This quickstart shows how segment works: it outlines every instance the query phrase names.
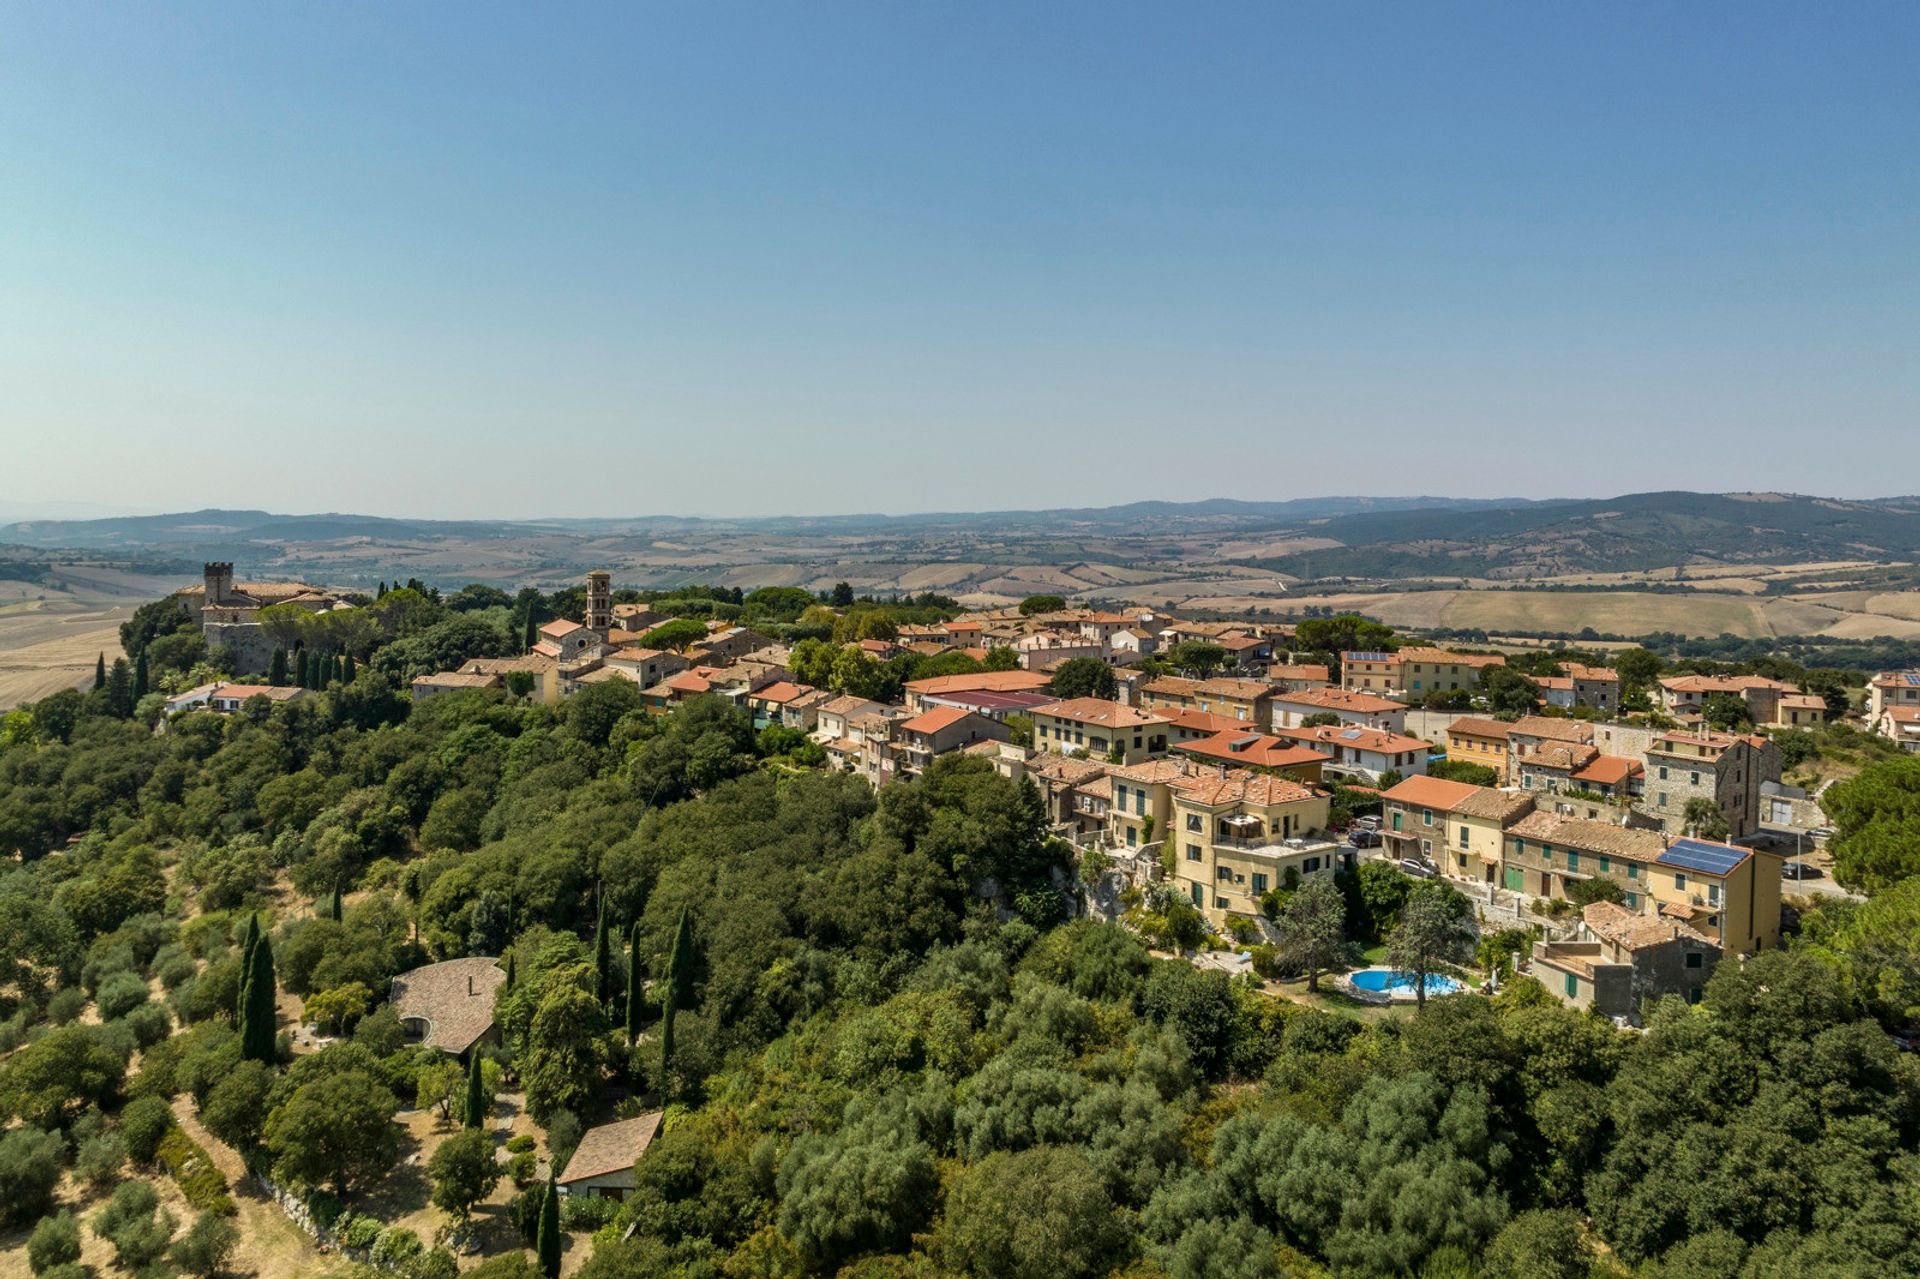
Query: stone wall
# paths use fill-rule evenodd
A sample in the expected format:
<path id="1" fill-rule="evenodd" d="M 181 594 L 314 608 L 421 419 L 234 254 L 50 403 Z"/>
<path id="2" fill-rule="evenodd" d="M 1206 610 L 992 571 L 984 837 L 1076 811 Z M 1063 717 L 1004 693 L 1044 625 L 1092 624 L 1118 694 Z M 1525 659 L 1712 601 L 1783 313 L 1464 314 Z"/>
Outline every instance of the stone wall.
<path id="1" fill-rule="evenodd" d="M 233 673 L 237 675 L 262 674 L 268 671 L 275 645 L 264 627 L 257 623 L 234 623 L 208 622 L 203 625 L 203 633 L 209 646 L 224 645 L 233 653 Z"/>

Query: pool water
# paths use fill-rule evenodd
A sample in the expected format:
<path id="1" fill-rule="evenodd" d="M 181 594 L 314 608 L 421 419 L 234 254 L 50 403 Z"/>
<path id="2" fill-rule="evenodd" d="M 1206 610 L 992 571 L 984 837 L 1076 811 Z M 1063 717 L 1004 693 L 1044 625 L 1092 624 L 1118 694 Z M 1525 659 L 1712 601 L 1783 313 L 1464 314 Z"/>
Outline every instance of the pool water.
<path id="1" fill-rule="evenodd" d="M 1369 969 L 1350 975 L 1353 986 L 1373 992 L 1410 995 L 1414 993 L 1416 974 L 1386 969 Z M 1430 996 L 1456 993 L 1465 988 L 1458 980 L 1441 974 L 1429 974 L 1426 979 L 1426 993 Z"/>

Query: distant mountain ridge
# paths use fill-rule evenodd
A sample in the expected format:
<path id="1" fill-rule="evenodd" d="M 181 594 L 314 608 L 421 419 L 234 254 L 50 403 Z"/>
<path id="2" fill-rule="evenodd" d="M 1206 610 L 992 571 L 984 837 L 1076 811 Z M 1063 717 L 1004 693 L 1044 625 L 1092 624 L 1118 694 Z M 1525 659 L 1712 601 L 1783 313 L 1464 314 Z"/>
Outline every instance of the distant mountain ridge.
<path id="1" fill-rule="evenodd" d="M 1017 511 L 742 517 L 649 516 L 445 521 L 334 513 L 291 515 L 258 510 L 211 510 L 79 520 L 32 520 L 0 527 L 0 542 L 35 549 L 72 548 L 155 560 L 229 560 L 250 571 L 360 584 L 415 574 L 438 581 L 548 582 L 602 563 L 636 583 L 721 579 L 758 584 L 794 584 L 872 564 L 874 589 L 920 589 L 927 584 L 999 595 L 1048 586 L 1047 575 L 1004 571 L 1016 565 L 1061 567 L 1086 590 L 1196 573 L 1273 573 L 1290 580 L 1452 578 L 1520 579 L 1605 571 L 1640 571 L 1684 565 L 1920 560 L 1920 497 L 1844 500 L 1779 493 L 1707 494 L 1671 490 L 1599 499 L 1459 499 L 1431 496 L 1338 496 L 1265 502 L 1228 499 Z M 915 573 L 914 565 L 968 565 L 973 572 Z"/>

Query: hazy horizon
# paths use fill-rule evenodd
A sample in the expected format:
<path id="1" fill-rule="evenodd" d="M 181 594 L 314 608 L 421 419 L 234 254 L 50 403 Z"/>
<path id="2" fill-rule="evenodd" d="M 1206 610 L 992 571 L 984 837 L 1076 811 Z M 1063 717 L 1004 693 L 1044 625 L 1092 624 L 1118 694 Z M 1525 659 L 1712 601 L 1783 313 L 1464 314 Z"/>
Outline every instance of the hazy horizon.
<path id="1" fill-rule="evenodd" d="M 185 11 L 80 4 L 15 8 L 0 66 L 0 163 L 11 197 L 0 253 L 0 488 L 20 501 L 162 512 L 215 507 L 386 513 L 408 518 L 532 519 L 628 511 L 739 516 L 1095 507 L 1142 500 L 1273 499 L 1371 489 L 1475 498 L 1776 489 L 1862 499 L 1920 422 L 1920 8 L 1889 4 L 1616 11 L 1519 5 L 1378 11 L 1227 4 L 1198 13 L 1139 5 L 922 9 L 887 5 L 274 8 L 211 2 Z"/>

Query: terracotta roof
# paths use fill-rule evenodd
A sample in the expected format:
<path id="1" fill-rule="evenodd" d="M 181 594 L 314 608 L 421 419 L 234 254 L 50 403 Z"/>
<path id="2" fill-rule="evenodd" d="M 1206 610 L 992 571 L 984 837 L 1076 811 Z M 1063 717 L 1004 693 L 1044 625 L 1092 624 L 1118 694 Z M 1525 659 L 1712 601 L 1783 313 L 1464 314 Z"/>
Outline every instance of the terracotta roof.
<path id="1" fill-rule="evenodd" d="M 1599 758 L 1598 749 L 1589 744 L 1579 743 L 1558 743 L 1543 747 L 1519 761 L 1522 768 L 1530 767 L 1556 769 L 1571 772 L 1584 768 Z"/>
<path id="2" fill-rule="evenodd" d="M 899 727 L 904 731 L 933 734 L 962 721 L 976 713 L 963 707 L 940 707 L 901 722 Z"/>
<path id="3" fill-rule="evenodd" d="M 804 692 L 809 691 L 808 687 L 789 681 L 780 681 L 768 685 L 750 694 L 752 700 L 784 704 L 792 701 L 801 696 Z"/>
<path id="4" fill-rule="evenodd" d="M 1711 940 L 1688 925 L 1654 915 L 1638 914 L 1612 902 L 1598 901 L 1583 907 L 1582 917 L 1586 927 L 1603 939 L 1630 951 L 1666 944 L 1682 939 L 1711 944 Z"/>
<path id="5" fill-rule="evenodd" d="M 1274 730 L 1274 735 L 1298 741 L 1379 753 L 1394 754 L 1412 751 L 1427 752 L 1430 748 L 1428 743 L 1420 739 L 1379 729 L 1348 724 L 1316 726 L 1312 728 L 1282 728 Z"/>
<path id="6" fill-rule="evenodd" d="M 1214 807 L 1241 802 L 1258 805 L 1270 805 L 1306 801 L 1319 797 L 1319 792 L 1294 780 L 1269 774 L 1232 770 L 1224 776 L 1202 774 L 1172 783 L 1180 794 L 1198 804 Z"/>
<path id="7" fill-rule="evenodd" d="M 1245 725 L 1203 739 L 1176 744 L 1173 749 L 1179 753 L 1248 767 L 1285 768 L 1330 762 L 1330 756 L 1308 747 L 1292 744 L 1279 737 L 1251 732 Z"/>
<path id="8" fill-rule="evenodd" d="M 1327 710 L 1344 710 L 1363 713 L 1402 711 L 1406 708 L 1402 703 L 1370 694 L 1348 690 L 1327 688 L 1276 692 L 1273 697 L 1274 703 L 1284 703 L 1295 706 L 1306 706 Z"/>
<path id="9" fill-rule="evenodd" d="M 866 707 L 879 705 L 867 699 L 851 695 L 842 694 L 822 703 L 819 709 L 822 714 L 848 715 L 859 711 Z"/>
<path id="10" fill-rule="evenodd" d="M 1110 771 L 1110 767 L 1101 761 L 1076 759 L 1051 752 L 1042 752 L 1027 762 L 1027 772 L 1050 782 L 1055 782 L 1071 787 Z"/>
<path id="11" fill-rule="evenodd" d="M 1535 811 L 1514 824 L 1508 832 L 1515 837 L 1593 853 L 1624 857 L 1630 860 L 1652 863 L 1665 851 L 1666 841 L 1659 832 L 1633 829 L 1599 821 L 1561 816 L 1546 811 Z"/>
<path id="12" fill-rule="evenodd" d="M 390 998 L 396 1013 L 403 1020 L 419 1019 L 429 1024 L 422 1043 L 456 1055 L 465 1051 L 493 1025 L 494 992 L 507 976 L 492 957 L 472 957 L 445 961 L 417 968 L 392 978 Z"/>
<path id="13" fill-rule="evenodd" d="M 583 1135 L 565 1167 L 564 1174 L 556 1176 L 556 1184 L 563 1185 L 631 1169 L 648 1148 L 661 1123 L 663 1112 L 655 1111 L 634 1118 L 591 1128 Z"/>
<path id="14" fill-rule="evenodd" d="M 1532 810 L 1535 802 L 1532 797 L 1520 792 L 1499 790 L 1492 788 L 1478 788 L 1475 794 L 1455 804 L 1450 811 L 1456 815 L 1494 820 L 1505 824 Z"/>
<path id="15" fill-rule="evenodd" d="M 1526 736 L 1566 742 L 1591 743 L 1595 732 L 1589 723 L 1569 718 L 1528 715 L 1507 726 L 1510 735 Z"/>
<path id="16" fill-rule="evenodd" d="M 1401 662 L 1416 662 L 1430 664 L 1445 664 L 1484 667 L 1505 665 L 1505 657 L 1498 655 L 1476 654 L 1463 654 L 1430 647 L 1415 647 L 1399 649 L 1393 656 Z"/>
<path id="17" fill-rule="evenodd" d="M 1619 675 L 1612 668 L 1587 666 L 1579 663 L 1567 662 L 1561 664 L 1568 678 L 1587 682 L 1619 682 Z"/>
<path id="18" fill-rule="evenodd" d="M 1384 801 L 1446 811 L 1479 791 L 1481 787 L 1447 779 L 1424 776 L 1412 776 L 1404 779 L 1383 794 Z"/>
<path id="19" fill-rule="evenodd" d="M 1583 768 L 1573 774 L 1573 779 L 1604 785 L 1621 785 L 1634 775 L 1645 771 L 1640 761 L 1625 757 L 1600 754 Z"/>
<path id="20" fill-rule="evenodd" d="M 1663 688 L 1673 692 L 1740 693 L 1752 690 L 1764 690 L 1784 693 L 1797 691 L 1792 685 L 1758 676 L 1747 675 L 1733 676 L 1682 675 L 1664 678 L 1660 682 Z"/>
<path id="21" fill-rule="evenodd" d="M 248 700 L 255 696 L 262 696 L 271 701 L 291 701 L 305 694 L 308 690 L 295 686 L 279 686 L 232 683 L 218 683 L 209 694 L 209 700 Z"/>
<path id="22" fill-rule="evenodd" d="M 499 675 L 457 672 L 441 672 L 413 678 L 411 687 L 428 687 L 454 689 L 489 688 L 498 686 L 501 682 Z"/>
<path id="23" fill-rule="evenodd" d="M 459 668 L 465 672 L 475 674 L 505 674 L 517 671 L 525 671 L 531 673 L 544 673 L 554 666 L 553 660 L 537 653 L 531 653 L 517 657 L 495 658 L 473 658 Z"/>
<path id="24" fill-rule="evenodd" d="M 1142 685 L 1142 691 L 1177 696 L 1192 696 L 1201 695 L 1253 701 L 1273 696 L 1276 690 L 1269 685 L 1258 681 L 1229 678 L 1215 678 L 1204 680 L 1195 680 L 1171 676 L 1162 676 Z"/>
<path id="25" fill-rule="evenodd" d="M 911 681 L 905 685 L 906 689 L 917 694 L 938 694 L 950 692 L 978 690 L 995 691 L 1021 691 L 1043 688 L 1049 680 L 1043 673 L 1021 670 L 1000 672 L 985 672 L 936 677 Z"/>
<path id="26" fill-rule="evenodd" d="M 1244 733 L 1258 731 L 1253 724 L 1227 716 L 1191 709 L 1177 709 L 1164 712 L 1165 716 L 1174 727 L 1190 732 L 1215 734 L 1237 730 Z"/>
<path id="27" fill-rule="evenodd" d="M 579 622 L 567 619 L 558 619 L 544 624 L 539 627 L 539 634 L 560 638 L 585 628 Z"/>
<path id="28" fill-rule="evenodd" d="M 1277 664 L 1268 666 L 1268 680 L 1314 680 L 1325 682 L 1331 680 L 1328 666 L 1316 664 L 1303 664 L 1297 665 Z"/>
<path id="29" fill-rule="evenodd" d="M 1111 767 L 1108 771 L 1114 776 L 1124 780 L 1142 784 L 1169 784 L 1182 777 L 1193 775 L 1193 766 L 1185 760 L 1164 758 L 1145 761 L 1136 764 Z"/>
<path id="30" fill-rule="evenodd" d="M 1076 785 L 1074 788 L 1077 792 L 1091 797 L 1110 800 L 1112 796 L 1110 776 L 1104 773 L 1097 777 Z"/>
<path id="31" fill-rule="evenodd" d="M 1075 722 L 1121 729 L 1170 723 L 1167 717 L 1142 712 L 1121 703 L 1092 697 L 1082 697 L 1047 704 L 1033 708 L 1034 715 L 1046 715 Z"/>
<path id="32" fill-rule="evenodd" d="M 1486 738 L 1496 738 L 1504 741 L 1512 725 L 1508 723 L 1487 718 L 1467 716 L 1453 720 L 1447 727 L 1447 732 L 1452 733 L 1457 732 L 1463 735 Z"/>

